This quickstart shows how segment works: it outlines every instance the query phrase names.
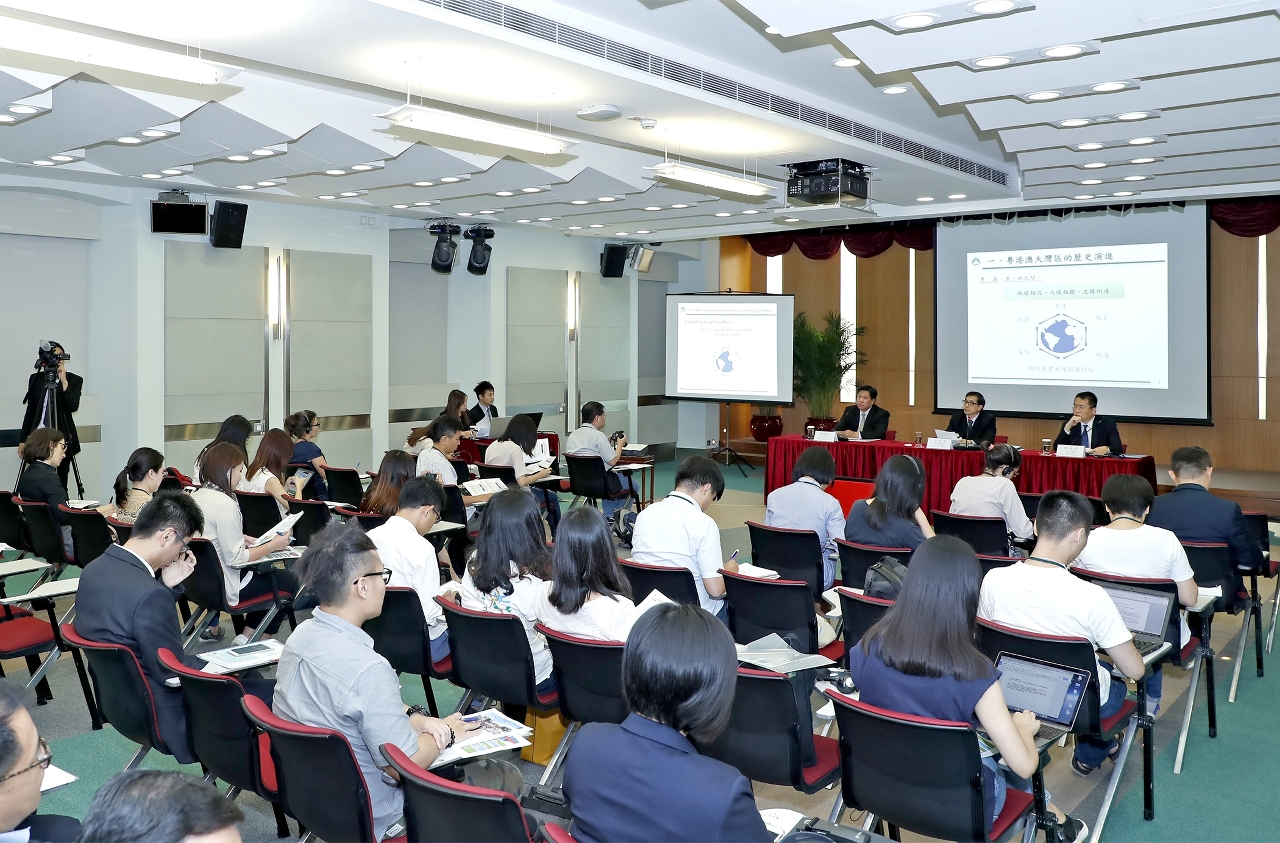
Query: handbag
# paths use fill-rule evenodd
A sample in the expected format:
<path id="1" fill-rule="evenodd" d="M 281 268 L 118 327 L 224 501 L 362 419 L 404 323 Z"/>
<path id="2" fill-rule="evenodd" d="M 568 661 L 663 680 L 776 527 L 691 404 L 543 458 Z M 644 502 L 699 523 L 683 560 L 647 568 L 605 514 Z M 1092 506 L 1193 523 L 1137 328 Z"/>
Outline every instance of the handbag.
<path id="1" fill-rule="evenodd" d="M 896 600 L 901 588 L 908 568 L 894 557 L 886 555 L 868 569 L 864 581 L 864 592 L 866 596 L 889 600 Z"/>

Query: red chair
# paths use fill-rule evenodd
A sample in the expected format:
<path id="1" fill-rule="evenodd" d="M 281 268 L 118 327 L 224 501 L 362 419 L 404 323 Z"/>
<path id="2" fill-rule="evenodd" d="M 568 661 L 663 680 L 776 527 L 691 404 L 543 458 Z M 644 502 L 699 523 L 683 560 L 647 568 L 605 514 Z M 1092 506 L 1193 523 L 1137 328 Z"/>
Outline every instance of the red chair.
<path id="1" fill-rule="evenodd" d="M 813 603 L 819 600 L 824 589 L 824 548 L 816 532 L 768 526 L 755 522 L 747 521 L 751 547 L 752 564 L 776 571 L 782 578 L 806 583 L 811 590 Z"/>
<path id="2" fill-rule="evenodd" d="M 57 644 L 54 634 L 54 627 L 48 622 L 21 610 L 13 611 L 5 606 L 6 617 L 0 622 L 0 660 L 23 659 L 34 682 L 41 665 L 40 655 L 53 651 Z M 41 678 L 37 685 L 37 705 L 43 705 L 53 697 L 47 678 Z M 0 667 L 0 678 L 5 676 L 2 665 Z"/>
<path id="3" fill-rule="evenodd" d="M 700 605 L 700 598 L 693 575 L 688 569 L 675 567 L 640 564 L 633 561 L 619 559 L 619 565 L 631 586 L 633 595 L 637 603 L 641 602 L 655 589 L 674 602 L 691 605 Z"/>
<path id="4" fill-rule="evenodd" d="M 443 608 L 449 630 L 454 674 L 459 684 L 468 689 L 458 710 L 466 710 L 473 696 L 477 695 L 506 704 L 530 707 L 540 711 L 555 710 L 559 703 L 557 691 L 538 694 L 532 651 L 521 620 L 514 615 L 465 609 L 438 595 L 434 601 Z"/>
<path id="5" fill-rule="evenodd" d="M 1004 435 L 995 435 L 993 444 L 1008 444 L 1008 436 Z"/>
<path id="6" fill-rule="evenodd" d="M 213 777 L 223 780 L 230 786 L 226 797 L 233 799 L 242 791 L 252 792 L 271 803 L 277 824 L 277 838 L 288 838 L 292 834 L 280 803 L 274 764 L 270 754 L 270 738 L 246 718 L 240 700 L 246 695 L 243 686 L 234 676 L 209 674 L 189 667 L 165 647 L 157 651 L 161 664 L 178 675 L 181 685 L 194 755 Z"/>
<path id="7" fill-rule="evenodd" d="M 133 522 L 126 522 L 118 520 L 112 517 L 107 517 L 106 520 L 109 527 L 114 532 L 117 543 L 122 545 L 130 539 L 133 526 Z"/>
<path id="8" fill-rule="evenodd" d="M 539 783 L 546 786 L 552 779 L 573 737 L 582 724 L 595 722 L 620 723 L 628 716 L 628 710 L 621 683 L 623 643 L 583 639 L 556 631 L 542 624 L 535 626 L 546 639 L 553 658 L 561 715 L 571 722 Z"/>
<path id="9" fill-rule="evenodd" d="M 850 588 L 863 589 L 867 571 L 884 556 L 892 556 L 905 565 L 909 564 L 910 557 L 913 552 L 912 548 L 889 548 L 863 545 L 836 538 L 837 551 L 839 555 L 843 585 Z"/>
<path id="10" fill-rule="evenodd" d="M 379 616 L 366 621 L 362 629 L 373 638 L 374 650 L 386 658 L 396 672 L 420 676 L 430 713 L 434 717 L 440 716 L 430 679 L 449 680 L 453 677 L 452 656 L 447 656 L 439 662 L 432 663 L 431 657 L 429 633 L 419 594 L 412 588 L 388 586 L 385 590 L 382 612 Z"/>
<path id="11" fill-rule="evenodd" d="M 748 644 L 771 634 L 778 634 L 799 652 L 820 654 L 837 662 L 845 656 L 845 643 L 838 639 L 819 649 L 815 606 L 807 584 L 797 580 L 773 579 L 759 579 L 722 570 L 730 613 L 730 626 L 737 644 Z"/>
<path id="12" fill-rule="evenodd" d="M 354 753 L 347 739 L 339 731 L 292 723 L 274 714 L 268 706 L 256 697 L 246 695 L 241 698 L 242 709 L 249 721 L 269 737 L 271 757 L 276 771 L 279 796 L 287 812 L 316 837 L 326 841 L 349 841 L 353 843 L 378 843 L 369 793 Z"/>
<path id="13" fill-rule="evenodd" d="M 885 441 L 896 441 L 897 430 L 886 430 Z"/>
<path id="14" fill-rule="evenodd" d="M 548 822 L 543 825 L 542 829 L 543 835 L 547 843 L 578 843 L 567 830 L 554 823 Z"/>
<path id="15" fill-rule="evenodd" d="M 859 500 L 865 500 L 874 496 L 874 481 L 852 478 L 845 478 L 837 477 L 826 491 L 839 501 L 843 513 L 847 517 L 853 505 Z"/>

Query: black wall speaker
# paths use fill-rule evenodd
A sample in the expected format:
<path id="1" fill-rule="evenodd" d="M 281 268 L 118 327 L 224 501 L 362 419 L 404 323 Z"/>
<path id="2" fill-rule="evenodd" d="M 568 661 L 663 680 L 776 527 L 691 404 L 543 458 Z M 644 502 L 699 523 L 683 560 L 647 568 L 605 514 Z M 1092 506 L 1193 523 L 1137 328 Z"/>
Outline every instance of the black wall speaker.
<path id="1" fill-rule="evenodd" d="M 215 202 L 210 225 L 209 239 L 212 246 L 219 248 L 241 248 L 247 216 L 247 204 L 219 200 Z"/>
<path id="2" fill-rule="evenodd" d="M 603 278 L 618 278 L 623 276 L 624 270 L 629 249 L 627 245 L 617 244 L 606 244 L 603 248 L 600 258 L 600 273 Z"/>

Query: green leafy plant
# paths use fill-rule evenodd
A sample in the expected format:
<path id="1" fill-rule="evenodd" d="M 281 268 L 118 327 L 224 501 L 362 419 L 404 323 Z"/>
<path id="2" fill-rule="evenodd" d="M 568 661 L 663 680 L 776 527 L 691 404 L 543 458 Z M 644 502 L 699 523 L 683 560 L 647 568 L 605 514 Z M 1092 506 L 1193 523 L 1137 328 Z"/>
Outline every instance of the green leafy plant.
<path id="1" fill-rule="evenodd" d="M 776 404 L 768 403 L 762 403 L 757 405 L 756 404 L 757 415 L 764 416 L 774 416 L 778 415 L 778 407 Z"/>
<path id="2" fill-rule="evenodd" d="M 856 328 L 845 322 L 835 312 L 828 312 L 824 318 L 825 328 L 820 328 L 809 321 L 804 312 L 795 315 L 793 348 L 794 382 L 793 390 L 795 398 L 804 399 L 813 418 L 830 418 L 833 405 L 840 394 L 841 386 L 849 373 L 858 365 L 865 364 L 865 356 L 854 350 L 854 339 L 866 331 L 863 327 Z"/>

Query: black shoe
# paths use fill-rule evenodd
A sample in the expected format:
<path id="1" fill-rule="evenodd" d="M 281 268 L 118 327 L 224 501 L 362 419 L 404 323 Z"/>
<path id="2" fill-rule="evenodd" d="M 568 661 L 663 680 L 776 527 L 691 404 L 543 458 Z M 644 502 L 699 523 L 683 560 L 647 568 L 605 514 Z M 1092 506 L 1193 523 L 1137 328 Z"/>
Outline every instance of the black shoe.
<path id="1" fill-rule="evenodd" d="M 1086 843 L 1089 833 L 1087 825 L 1081 820 L 1066 814 L 1065 820 L 1057 824 L 1057 843 Z"/>
<path id="2" fill-rule="evenodd" d="M 225 632 L 221 626 L 208 626 L 200 633 L 200 640 L 205 641 L 220 641 L 223 639 Z"/>

